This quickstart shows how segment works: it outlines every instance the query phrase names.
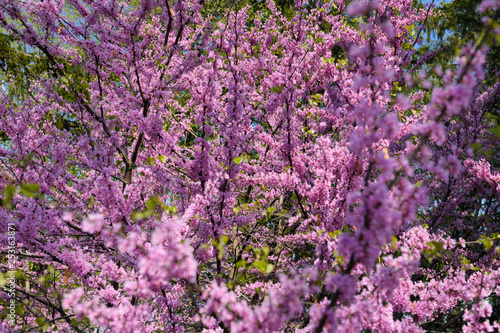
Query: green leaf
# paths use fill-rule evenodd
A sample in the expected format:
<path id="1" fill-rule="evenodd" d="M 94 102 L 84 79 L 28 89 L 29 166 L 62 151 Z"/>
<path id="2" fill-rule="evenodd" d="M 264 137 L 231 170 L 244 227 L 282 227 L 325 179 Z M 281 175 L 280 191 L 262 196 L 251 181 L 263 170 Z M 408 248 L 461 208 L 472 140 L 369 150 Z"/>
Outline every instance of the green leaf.
<path id="1" fill-rule="evenodd" d="M 444 243 L 442 242 L 434 241 L 433 241 L 425 243 L 430 247 L 428 249 L 424 250 L 424 253 L 428 260 L 430 261 L 436 257 L 441 257 L 444 251 Z"/>
<path id="2" fill-rule="evenodd" d="M 243 157 L 236 157 L 238 158 L 234 158 L 233 160 L 235 164 L 240 165 L 238 164 L 242 163 L 243 159 Z"/>
<path id="3" fill-rule="evenodd" d="M 280 86 L 270 88 L 270 90 L 276 93 L 281 93 L 283 91 L 284 87 L 284 85 L 280 85 Z"/>
<path id="4" fill-rule="evenodd" d="M 236 268 L 241 268 L 246 266 L 247 262 L 246 260 L 241 260 L 236 263 Z"/>
<path id="5" fill-rule="evenodd" d="M 224 249 L 224 245 L 229 241 L 229 237 L 227 235 L 223 235 L 221 236 L 220 237 L 219 242 L 215 241 L 217 248 L 218 252 L 218 258 L 221 259 L 223 258 L 225 252 Z"/>
<path id="6" fill-rule="evenodd" d="M 323 58 L 322 60 L 323 64 L 331 64 L 335 62 L 335 58 Z"/>
<path id="7" fill-rule="evenodd" d="M 165 211 L 170 214 L 173 215 L 177 214 L 178 212 L 178 210 L 176 206 L 169 206 L 167 207 L 166 207 Z"/>
<path id="8" fill-rule="evenodd" d="M 166 161 L 166 156 L 164 155 L 160 155 L 157 157 L 160 162 L 165 163 Z"/>
<path id="9" fill-rule="evenodd" d="M 461 263 L 464 265 L 469 265 L 471 261 L 467 258 L 466 257 L 461 255 L 460 258 Z"/>
<path id="10" fill-rule="evenodd" d="M 36 324 L 37 322 L 38 326 L 42 326 L 45 322 L 45 321 L 44 317 L 37 317 L 36 320 Z"/>
<path id="11" fill-rule="evenodd" d="M 398 242 L 398 238 L 394 235 L 392 235 L 392 240 L 391 244 L 392 246 L 396 246 L 397 242 Z"/>
<path id="12" fill-rule="evenodd" d="M 4 189 L 2 193 L 3 198 L 2 201 L 3 206 L 8 209 L 12 209 L 13 208 L 13 204 L 12 206 L 11 201 L 15 193 L 16 187 L 12 185 L 7 185 Z"/>
<path id="13" fill-rule="evenodd" d="M 488 130 L 500 139 L 500 126 L 496 126 L 496 127 L 491 128 Z"/>
<path id="14" fill-rule="evenodd" d="M 489 237 L 482 237 L 477 241 L 484 245 L 486 250 L 490 250 L 493 246 L 493 240 Z"/>
<path id="15" fill-rule="evenodd" d="M 22 184 L 20 187 L 20 189 L 21 193 L 29 197 L 35 197 L 37 194 L 39 187 L 39 185 L 34 183 L 30 183 L 32 184 Z"/>
<path id="16" fill-rule="evenodd" d="M 268 263 L 266 261 L 262 260 L 258 260 L 254 262 L 253 261 L 252 266 L 253 266 L 261 271 L 261 273 L 265 273 L 267 271 L 267 267 Z"/>
<path id="17" fill-rule="evenodd" d="M 480 143 L 474 143 L 470 145 L 472 146 L 471 147 L 476 155 L 482 148 L 482 144 Z"/>
<path id="18" fill-rule="evenodd" d="M 328 234 L 331 238 L 335 238 L 339 236 L 343 233 L 342 230 L 336 230 L 332 232 L 328 232 Z"/>
<path id="19" fill-rule="evenodd" d="M 8 281 L 5 277 L 4 273 L 0 272 L 0 287 L 2 287 L 6 285 Z"/>
<path id="20" fill-rule="evenodd" d="M 157 197 L 153 196 L 147 201 L 146 202 L 146 208 L 142 211 L 134 211 L 131 215 L 131 219 L 135 221 L 140 219 L 144 219 L 147 218 L 153 214 L 158 206 L 163 208 L 163 206 Z M 173 206 L 172 207 L 168 207 L 163 209 L 170 213 L 174 214 L 177 212 L 177 208 Z"/>
<path id="21" fill-rule="evenodd" d="M 267 210 L 267 212 L 272 213 L 275 211 L 276 211 L 276 207 L 268 207 Z"/>

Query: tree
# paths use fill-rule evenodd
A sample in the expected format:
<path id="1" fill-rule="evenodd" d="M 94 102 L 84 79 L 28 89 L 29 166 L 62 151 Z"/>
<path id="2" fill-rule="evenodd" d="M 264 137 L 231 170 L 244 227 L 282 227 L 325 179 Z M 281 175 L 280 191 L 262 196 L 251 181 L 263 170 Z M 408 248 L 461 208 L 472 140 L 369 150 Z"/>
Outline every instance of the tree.
<path id="1" fill-rule="evenodd" d="M 408 2 L 278 2 L 249 1 L 230 5 L 188 1 L 6 1 L 0 4 L 0 23 L 9 39 L 22 47 L 18 54 L 8 47 L 5 58 L 38 56 L 20 63 L 31 80 L 18 93 L 9 86 L 0 98 L 0 131 L 5 138 L 0 147 L 2 204 L 0 220 L 2 254 L 1 301 L 3 331 L 114 332 L 334 332 L 361 332 L 490 331 L 498 328 L 499 181 L 498 126 L 489 114 L 497 113 L 498 78 L 486 82 L 488 43 L 498 40 L 498 4 L 489 0 L 482 4 L 482 13 L 490 16 L 477 40 L 463 47 L 453 70 L 425 66 L 416 56 L 428 50 L 418 48 L 424 23 L 436 13 Z M 17 74 L 12 60 L 2 75 Z M 33 69 L 38 62 L 45 65 L 38 73 Z"/>

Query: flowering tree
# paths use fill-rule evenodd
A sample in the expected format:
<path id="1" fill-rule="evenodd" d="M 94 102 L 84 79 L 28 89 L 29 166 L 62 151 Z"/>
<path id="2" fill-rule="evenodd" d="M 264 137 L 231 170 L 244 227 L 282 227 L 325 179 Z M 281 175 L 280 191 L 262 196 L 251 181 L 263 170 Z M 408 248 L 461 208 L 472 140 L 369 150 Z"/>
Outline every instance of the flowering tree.
<path id="1" fill-rule="evenodd" d="M 453 70 L 428 65 L 416 56 L 425 20 L 439 14 L 430 8 L 418 10 L 410 1 L 295 1 L 295 9 L 284 16 L 272 1 L 236 6 L 217 12 L 201 1 L 148 0 L 124 2 L 105 0 L 4 0 L 0 5 L 0 23 L 6 35 L 25 47 L 26 66 L 45 64 L 22 94 L 15 93 L 16 71 L 7 74 L 0 106 L 0 185 L 3 205 L 0 214 L 2 332 L 38 331 L 59 332 L 411 332 L 439 331 L 492 332 L 499 329 L 500 301 L 499 231 L 500 227 L 500 167 L 498 113 L 500 84 L 484 80 L 488 47 L 499 40 L 499 1 L 483 1 L 484 29 L 478 40 L 459 51 Z"/>

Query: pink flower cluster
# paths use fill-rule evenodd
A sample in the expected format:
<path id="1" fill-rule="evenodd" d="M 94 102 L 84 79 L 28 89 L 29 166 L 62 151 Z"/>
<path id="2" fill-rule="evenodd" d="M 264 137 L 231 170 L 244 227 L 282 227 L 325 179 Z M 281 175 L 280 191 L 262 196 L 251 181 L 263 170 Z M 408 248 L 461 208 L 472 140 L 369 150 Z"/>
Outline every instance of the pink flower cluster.
<path id="1" fill-rule="evenodd" d="M 497 319 L 500 308 L 500 200 L 500 142 L 493 115 L 498 115 L 499 83 L 487 83 L 488 48 L 480 42 L 466 46 L 455 59 L 456 71 L 438 68 L 426 75 L 424 62 L 439 53 L 435 50 L 416 60 L 418 37 L 411 34 L 434 10 L 417 10 L 410 0 L 296 1 L 293 13 L 285 16 L 273 1 L 259 2 L 259 11 L 252 6 L 227 8 L 221 13 L 205 1 L 3 0 L 0 4 L 0 27 L 32 56 L 43 60 L 47 68 L 21 97 L 6 89 L 0 92 L 0 192 L 0 249 L 8 254 L 14 236 L 17 259 L 15 301 L 21 314 L 10 324 L 5 310 L 11 300 L 3 281 L 8 269 L 5 255 L 0 262 L 0 332 L 40 331 L 57 332 L 420 332 L 435 331 L 494 332 L 500 329 Z M 484 1 L 481 8 L 489 13 L 498 10 L 498 1 Z M 494 39 L 499 30 L 492 25 L 484 32 Z"/>

